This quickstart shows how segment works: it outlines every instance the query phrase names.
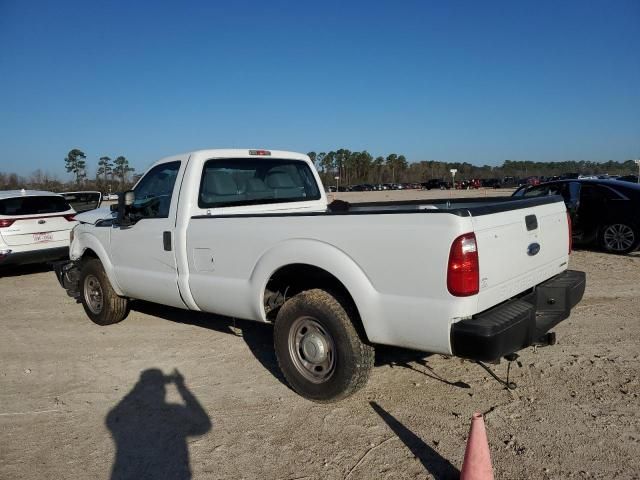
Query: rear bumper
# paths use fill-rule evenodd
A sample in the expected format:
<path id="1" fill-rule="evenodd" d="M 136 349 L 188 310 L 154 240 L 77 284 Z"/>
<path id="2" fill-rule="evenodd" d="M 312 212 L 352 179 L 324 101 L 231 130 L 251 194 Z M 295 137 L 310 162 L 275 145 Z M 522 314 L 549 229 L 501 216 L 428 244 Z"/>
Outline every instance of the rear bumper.
<path id="1" fill-rule="evenodd" d="M 3 247 L 0 251 L 0 266 L 7 266 L 49 262 L 54 260 L 58 260 L 69 256 L 69 246 L 59 247 L 28 251 L 20 251 L 16 252 L 11 250 L 11 247 Z"/>
<path id="2" fill-rule="evenodd" d="M 460 357 L 483 361 L 492 361 L 536 343 L 549 343 L 544 338 L 548 331 L 570 315 L 571 309 L 581 301 L 586 285 L 585 272 L 568 270 L 536 286 L 534 291 L 520 298 L 513 299 L 468 319 L 453 324 L 451 330 L 451 342 L 453 354 Z"/>

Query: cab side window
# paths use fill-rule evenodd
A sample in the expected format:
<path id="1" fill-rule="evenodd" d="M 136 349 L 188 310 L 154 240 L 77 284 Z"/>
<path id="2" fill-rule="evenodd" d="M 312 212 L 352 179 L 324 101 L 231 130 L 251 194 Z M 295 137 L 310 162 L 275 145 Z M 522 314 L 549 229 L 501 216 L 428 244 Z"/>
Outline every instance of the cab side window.
<path id="1" fill-rule="evenodd" d="M 179 160 L 158 165 L 152 168 L 140 181 L 136 186 L 134 190 L 135 194 L 135 201 L 132 207 L 132 211 L 137 218 L 168 218 L 172 196 L 176 180 L 181 163 Z"/>

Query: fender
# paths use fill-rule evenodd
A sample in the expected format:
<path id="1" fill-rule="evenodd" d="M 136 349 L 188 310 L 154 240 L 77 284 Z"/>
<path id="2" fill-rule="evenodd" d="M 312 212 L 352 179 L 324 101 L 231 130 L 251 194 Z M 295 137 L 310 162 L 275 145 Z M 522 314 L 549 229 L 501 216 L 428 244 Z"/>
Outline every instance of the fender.
<path id="1" fill-rule="evenodd" d="M 77 232 L 77 236 L 72 245 L 71 244 L 70 256 L 71 260 L 75 261 L 80 259 L 85 253 L 87 249 L 93 251 L 101 262 L 109 280 L 115 292 L 120 296 L 126 296 L 117 282 L 114 270 L 113 265 L 105 248 L 101 241 L 89 232 Z"/>
<path id="2" fill-rule="evenodd" d="M 365 331 L 368 335 L 368 324 L 377 317 L 379 299 L 379 295 L 366 275 L 356 262 L 343 251 L 331 244 L 316 240 L 308 239 L 291 239 L 280 243 L 273 247 L 262 255 L 255 266 L 249 280 L 250 284 L 250 290 L 256 293 L 251 297 L 257 300 L 253 307 L 255 318 L 267 322 L 264 307 L 264 291 L 268 281 L 275 272 L 281 268 L 293 264 L 307 264 L 325 270 L 339 280 L 347 289 L 354 301 L 361 318 Z"/>

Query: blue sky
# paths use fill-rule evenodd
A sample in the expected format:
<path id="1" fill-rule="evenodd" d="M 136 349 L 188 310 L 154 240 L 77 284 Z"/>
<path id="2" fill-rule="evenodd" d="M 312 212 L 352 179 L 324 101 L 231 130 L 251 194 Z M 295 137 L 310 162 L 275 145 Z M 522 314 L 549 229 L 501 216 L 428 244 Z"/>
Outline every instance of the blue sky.
<path id="1" fill-rule="evenodd" d="M 107 1 L 36 1 L 0 0 L 0 170 L 27 174 L 38 168 L 66 177 L 62 158 L 75 146 L 86 152 L 91 167 L 101 155 L 125 155 L 139 171 L 160 157 L 194 149 L 214 147 L 260 147 L 322 152 L 341 147 L 381 154 L 404 153 L 410 161 L 431 159 L 496 164 L 506 159 L 551 160 L 622 160 L 640 157 L 640 1 L 469 1 L 307 2 Z"/>

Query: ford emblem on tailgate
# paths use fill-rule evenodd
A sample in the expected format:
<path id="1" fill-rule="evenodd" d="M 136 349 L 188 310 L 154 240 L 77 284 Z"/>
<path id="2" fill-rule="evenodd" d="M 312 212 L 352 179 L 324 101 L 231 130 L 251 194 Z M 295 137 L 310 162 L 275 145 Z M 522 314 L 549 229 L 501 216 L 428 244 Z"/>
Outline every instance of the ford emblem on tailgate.
<path id="1" fill-rule="evenodd" d="M 528 246 L 527 250 L 527 254 L 530 256 L 533 256 L 539 253 L 541 246 L 540 248 L 540 244 L 536 243 L 532 243 Z"/>
<path id="2" fill-rule="evenodd" d="M 44 220 L 40 220 L 39 219 L 38 224 L 44 224 L 47 222 Z"/>

